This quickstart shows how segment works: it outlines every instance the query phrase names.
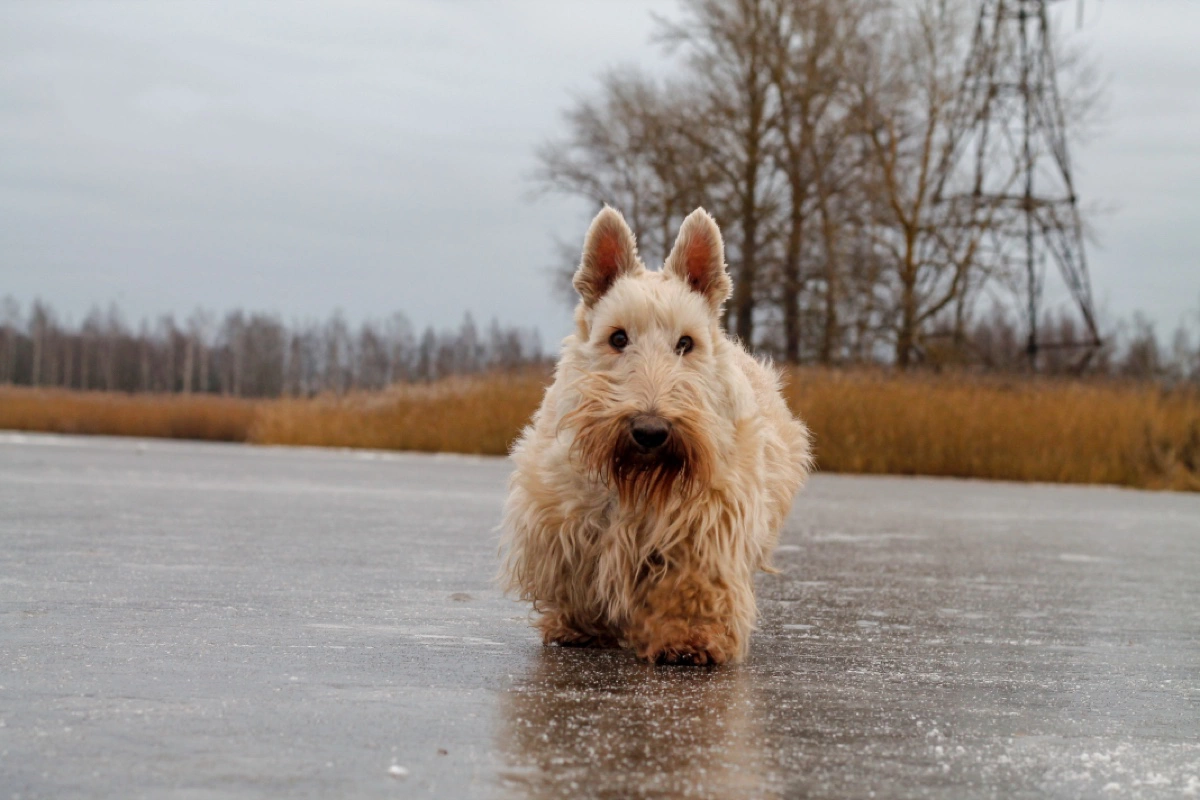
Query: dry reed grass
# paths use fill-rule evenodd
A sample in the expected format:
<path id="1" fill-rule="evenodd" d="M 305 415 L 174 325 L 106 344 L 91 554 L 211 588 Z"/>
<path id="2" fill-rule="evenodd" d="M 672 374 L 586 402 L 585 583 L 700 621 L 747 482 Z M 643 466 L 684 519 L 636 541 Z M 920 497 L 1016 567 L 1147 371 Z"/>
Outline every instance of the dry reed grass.
<path id="1" fill-rule="evenodd" d="M 206 395 L 155 395 L 32 389 L 6 387 L 0 390 L 0 429 L 78 434 L 89 434 L 226 441 L 246 441 L 255 416 L 256 402 Z"/>
<path id="2" fill-rule="evenodd" d="M 784 394 L 814 430 L 819 468 L 829 472 L 915 474 L 1070 483 L 1098 483 L 1157 489 L 1200 490 L 1200 391 L 1183 388 L 1168 391 L 1152 385 L 1091 381 L 1019 380 L 958 375 L 894 375 L 882 372 L 837 372 L 809 369 L 792 371 Z M 400 386 L 381 393 L 251 402 L 207 396 L 146 396 L 9 389 L 0 392 L 0 428 L 46 431 L 232 440 L 264 443 L 491 454 L 503 454 L 539 403 L 548 375 L 536 372 L 452 379 L 428 385 Z"/>
<path id="3" fill-rule="evenodd" d="M 543 372 L 509 374 L 496 374 L 481 378 L 452 378 L 430 384 L 399 385 L 383 392 L 282 400 L 262 405 L 250 437 L 251 441 L 267 444 L 288 444 L 503 455 L 541 400 L 546 378 Z"/>
<path id="4" fill-rule="evenodd" d="M 1168 390 L 1148 384 L 938 375 L 893 376 L 884 373 L 799 370 L 792 373 L 785 393 L 791 406 L 803 415 L 815 432 L 818 466 L 825 471 L 968 477 L 1065 483 L 1096 483 L 1160 489 L 1200 490 L 1200 394 L 1193 387 Z"/>

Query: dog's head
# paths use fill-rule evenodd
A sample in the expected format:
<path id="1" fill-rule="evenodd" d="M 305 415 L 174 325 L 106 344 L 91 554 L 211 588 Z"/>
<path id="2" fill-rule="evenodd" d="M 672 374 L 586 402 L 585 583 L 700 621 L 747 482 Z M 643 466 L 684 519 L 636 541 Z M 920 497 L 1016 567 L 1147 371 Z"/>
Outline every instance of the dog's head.
<path id="1" fill-rule="evenodd" d="M 619 212 L 607 207 L 594 219 L 586 236 L 582 260 L 573 282 L 581 298 L 576 311 L 577 334 L 565 355 L 570 359 L 579 403 L 564 416 L 562 425 L 575 429 L 574 452 L 598 477 L 615 485 L 624 501 L 664 504 L 672 497 L 688 496 L 709 483 L 722 422 L 729 378 L 728 344 L 719 325 L 720 310 L 731 290 L 719 229 L 710 214 L 699 208 L 684 220 L 674 246 L 661 271 L 647 271 L 638 256 L 633 235 Z"/>

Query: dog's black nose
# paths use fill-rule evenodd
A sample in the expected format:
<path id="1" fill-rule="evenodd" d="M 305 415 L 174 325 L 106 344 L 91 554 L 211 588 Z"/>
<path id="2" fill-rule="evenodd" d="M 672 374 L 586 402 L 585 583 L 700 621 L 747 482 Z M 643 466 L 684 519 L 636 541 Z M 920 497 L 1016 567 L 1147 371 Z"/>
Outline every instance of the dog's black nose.
<path id="1" fill-rule="evenodd" d="M 664 419 L 655 415 L 643 414 L 633 418 L 631 422 L 631 432 L 636 444 L 647 450 L 652 450 L 661 447 L 668 439 L 670 432 L 670 424 Z"/>

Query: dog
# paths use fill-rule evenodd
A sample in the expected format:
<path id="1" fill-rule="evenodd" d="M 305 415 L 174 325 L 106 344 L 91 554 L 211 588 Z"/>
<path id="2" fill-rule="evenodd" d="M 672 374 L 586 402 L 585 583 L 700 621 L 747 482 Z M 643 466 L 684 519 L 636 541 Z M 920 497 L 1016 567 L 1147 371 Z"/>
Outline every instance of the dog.
<path id="1" fill-rule="evenodd" d="M 744 659 L 757 616 L 753 580 L 756 570 L 768 570 L 781 527 L 812 466 L 809 433 L 781 399 L 779 374 L 724 333 L 719 318 L 732 288 L 718 225 L 704 209 L 697 209 L 686 218 L 661 271 L 648 271 L 638 257 L 634 235 L 619 212 L 606 205 L 590 225 L 573 285 L 579 295 L 574 334 L 564 339 L 552 386 L 510 453 L 514 466 L 504 513 L 502 582 L 506 590 L 532 603 L 545 645 L 633 648 L 639 657 L 660 664 L 720 664 Z"/>

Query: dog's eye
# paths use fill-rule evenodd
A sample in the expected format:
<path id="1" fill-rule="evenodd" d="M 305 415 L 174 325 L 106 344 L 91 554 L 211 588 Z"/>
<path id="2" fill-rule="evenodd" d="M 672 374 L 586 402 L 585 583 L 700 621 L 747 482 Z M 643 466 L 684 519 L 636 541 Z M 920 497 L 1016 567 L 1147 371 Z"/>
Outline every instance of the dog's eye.
<path id="1" fill-rule="evenodd" d="M 627 346 L 629 341 L 627 333 L 623 330 L 618 329 L 609 336 L 609 342 L 612 347 L 618 351 L 622 350 Z"/>
<path id="2" fill-rule="evenodd" d="M 692 351 L 694 344 L 693 339 L 689 336 L 684 335 L 677 342 L 675 350 L 677 354 L 684 355 Z"/>

